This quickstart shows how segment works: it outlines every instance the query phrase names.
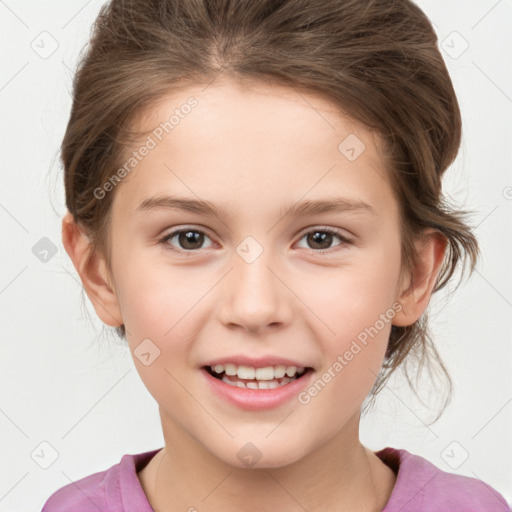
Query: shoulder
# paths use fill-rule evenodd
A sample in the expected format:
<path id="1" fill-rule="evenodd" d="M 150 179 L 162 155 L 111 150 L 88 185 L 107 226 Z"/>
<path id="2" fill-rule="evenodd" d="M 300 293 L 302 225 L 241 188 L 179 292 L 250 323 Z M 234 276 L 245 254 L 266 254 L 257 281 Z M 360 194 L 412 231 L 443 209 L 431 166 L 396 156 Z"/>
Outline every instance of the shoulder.
<path id="1" fill-rule="evenodd" d="M 424 512 L 444 511 L 457 512 L 510 512 L 510 508 L 503 496 L 490 486 L 479 479 L 446 472 L 440 469 L 425 459 L 401 449 L 387 448 L 375 453 L 380 459 L 394 469 L 397 474 L 397 479 L 391 496 L 386 506 L 382 512 L 410 512 L 420 510 Z"/>
<path id="2" fill-rule="evenodd" d="M 98 510 L 113 512 L 124 512 L 123 504 L 128 502 L 138 504 L 140 512 L 152 511 L 148 503 L 137 476 L 137 472 L 160 450 L 155 450 L 134 455 L 128 454 L 123 456 L 120 462 L 105 470 L 90 475 L 70 483 L 54 492 L 44 504 L 42 512 L 98 512 Z"/>
<path id="3" fill-rule="evenodd" d="M 115 471 L 116 466 L 104 471 L 95 473 L 86 477 L 70 483 L 59 489 L 52 494 L 45 503 L 41 512 L 70 512 L 72 506 L 74 510 L 81 512 L 87 512 L 95 510 L 104 510 L 106 505 L 104 489 L 106 476 Z"/>

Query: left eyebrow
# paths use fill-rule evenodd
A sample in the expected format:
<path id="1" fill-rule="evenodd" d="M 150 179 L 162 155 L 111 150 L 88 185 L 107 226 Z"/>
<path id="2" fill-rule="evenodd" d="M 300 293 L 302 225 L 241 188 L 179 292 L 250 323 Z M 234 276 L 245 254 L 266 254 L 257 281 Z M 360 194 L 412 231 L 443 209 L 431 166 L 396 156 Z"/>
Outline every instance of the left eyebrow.
<path id="1" fill-rule="evenodd" d="M 304 215 L 319 215 L 327 213 L 337 213 L 351 211 L 367 212 L 376 215 L 374 208 L 364 201 L 337 197 L 327 200 L 307 200 L 296 203 L 292 203 L 284 208 L 285 213 L 281 216 L 291 216 L 298 217 Z M 140 212 L 158 209 L 174 209 L 181 210 L 193 213 L 215 216 L 226 220 L 230 216 L 227 210 L 208 201 L 170 196 L 149 197 L 141 202 L 135 211 Z"/>
<path id="2" fill-rule="evenodd" d="M 354 211 L 367 212 L 376 215 L 375 209 L 367 203 L 361 200 L 338 197 L 327 200 L 307 200 L 289 205 L 284 208 L 285 214 L 283 214 L 297 217 L 303 215 L 318 215 L 328 213 L 341 213 L 349 211 Z"/>

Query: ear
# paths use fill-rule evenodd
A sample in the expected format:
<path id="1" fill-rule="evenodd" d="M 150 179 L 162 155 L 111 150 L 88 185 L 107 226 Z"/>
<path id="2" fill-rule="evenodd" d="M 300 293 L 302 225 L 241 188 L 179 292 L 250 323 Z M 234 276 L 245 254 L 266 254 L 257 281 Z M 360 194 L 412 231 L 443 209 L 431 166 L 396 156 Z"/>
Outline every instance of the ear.
<path id="1" fill-rule="evenodd" d="M 62 241 L 66 251 L 70 257 L 79 275 L 85 290 L 94 307 L 99 318 L 106 324 L 115 328 L 123 324 L 122 317 L 116 293 L 109 284 L 109 277 L 104 259 L 97 254 L 92 254 L 92 248 L 90 240 L 75 222 L 71 213 L 67 212 L 62 221 Z"/>
<path id="2" fill-rule="evenodd" d="M 415 247 L 418 254 L 418 261 L 410 276 L 410 282 L 406 289 L 400 290 L 397 300 L 402 306 L 402 310 L 396 313 L 392 323 L 397 326 L 406 326 L 411 325 L 418 320 L 428 306 L 433 290 L 443 262 L 447 243 L 446 237 L 436 230 L 432 229 L 427 229 L 422 235 L 420 239 L 415 242 Z"/>

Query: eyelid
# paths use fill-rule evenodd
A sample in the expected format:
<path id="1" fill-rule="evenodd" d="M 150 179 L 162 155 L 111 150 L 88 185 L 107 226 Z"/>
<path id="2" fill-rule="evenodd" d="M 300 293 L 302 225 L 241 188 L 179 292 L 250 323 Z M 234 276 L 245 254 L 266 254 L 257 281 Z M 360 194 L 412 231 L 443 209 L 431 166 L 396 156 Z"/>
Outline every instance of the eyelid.
<path id="1" fill-rule="evenodd" d="M 347 231 L 343 229 L 328 226 L 316 225 L 312 225 L 300 231 L 298 236 L 302 237 L 308 233 L 317 231 L 320 232 L 327 232 L 337 236 L 347 242 L 352 242 L 353 240 L 350 235 L 344 235 Z"/>

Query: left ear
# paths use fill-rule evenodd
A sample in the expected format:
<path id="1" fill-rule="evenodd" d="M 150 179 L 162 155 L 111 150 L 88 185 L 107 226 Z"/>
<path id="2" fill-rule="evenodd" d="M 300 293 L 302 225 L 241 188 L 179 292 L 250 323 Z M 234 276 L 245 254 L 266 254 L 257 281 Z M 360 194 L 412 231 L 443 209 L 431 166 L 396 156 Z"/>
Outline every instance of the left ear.
<path id="1" fill-rule="evenodd" d="M 393 319 L 393 325 L 400 326 L 406 326 L 411 325 L 418 320 L 428 306 L 433 290 L 443 262 L 447 243 L 446 237 L 441 233 L 434 229 L 430 228 L 425 230 L 419 239 L 415 242 L 415 246 L 418 256 L 418 260 L 410 276 L 410 282 L 406 289 L 401 290 L 397 298 L 398 302 L 402 305 L 402 309 L 396 313 Z"/>

